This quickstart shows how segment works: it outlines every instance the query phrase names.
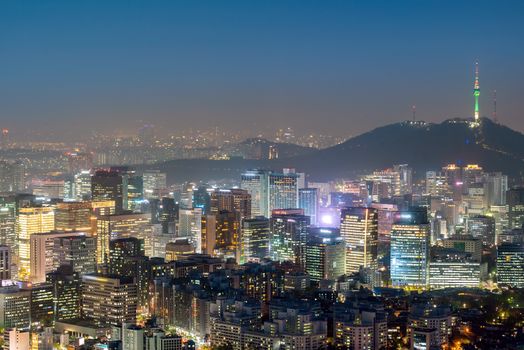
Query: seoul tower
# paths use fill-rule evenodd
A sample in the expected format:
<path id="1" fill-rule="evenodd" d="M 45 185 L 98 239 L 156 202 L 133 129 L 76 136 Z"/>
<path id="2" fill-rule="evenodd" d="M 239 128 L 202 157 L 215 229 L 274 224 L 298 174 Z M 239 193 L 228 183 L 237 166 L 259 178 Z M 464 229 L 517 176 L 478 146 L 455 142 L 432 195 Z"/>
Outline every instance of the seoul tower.
<path id="1" fill-rule="evenodd" d="M 479 66 L 478 61 L 476 61 L 475 66 L 475 71 L 474 92 L 474 97 L 475 101 L 474 110 L 474 121 L 477 122 L 479 121 L 479 98 L 480 94 L 479 79 Z"/>

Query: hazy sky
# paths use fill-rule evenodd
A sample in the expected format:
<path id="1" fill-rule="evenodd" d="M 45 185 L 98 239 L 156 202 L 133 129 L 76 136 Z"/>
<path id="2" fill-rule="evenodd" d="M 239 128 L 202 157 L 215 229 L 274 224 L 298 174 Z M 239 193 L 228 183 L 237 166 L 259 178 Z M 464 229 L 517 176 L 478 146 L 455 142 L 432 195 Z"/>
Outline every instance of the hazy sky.
<path id="1" fill-rule="evenodd" d="M 269 130 L 278 126 L 291 126 L 301 132 L 313 131 L 343 136 L 354 134 L 388 123 L 411 118 L 411 105 L 416 103 L 418 119 L 440 121 L 449 117 L 466 117 L 472 114 L 473 65 L 477 58 L 481 63 L 481 115 L 492 114 L 492 90 L 497 89 L 499 118 L 503 123 L 524 132 L 524 100 L 521 86 L 524 79 L 524 1 L 348 1 L 227 0 L 59 1 L 0 0 L 0 126 L 18 130 L 22 128 L 82 132 L 92 129 L 108 129 L 121 125 L 130 131 L 145 122 L 153 123 L 163 130 L 176 130 L 218 125 L 232 130 L 251 129 Z"/>

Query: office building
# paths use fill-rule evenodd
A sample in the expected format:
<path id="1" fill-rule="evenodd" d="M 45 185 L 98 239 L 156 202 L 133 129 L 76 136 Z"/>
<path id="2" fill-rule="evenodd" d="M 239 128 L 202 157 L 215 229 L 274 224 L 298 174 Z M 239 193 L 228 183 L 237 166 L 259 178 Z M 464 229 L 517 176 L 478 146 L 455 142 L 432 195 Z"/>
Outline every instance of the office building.
<path id="1" fill-rule="evenodd" d="M 474 259 L 470 253 L 448 248 L 432 247 L 431 254 L 429 272 L 429 285 L 431 289 L 450 288 L 476 288 L 480 286 L 480 261 Z"/>
<path id="2" fill-rule="evenodd" d="M 268 171 L 262 170 L 249 170 L 241 174 L 241 188 L 247 191 L 251 198 L 251 213 L 254 217 L 259 216 L 269 217 L 268 204 Z"/>
<path id="3" fill-rule="evenodd" d="M 270 172 L 268 176 L 268 208 L 267 212 L 270 213 L 276 209 L 281 209 L 298 208 L 298 183 L 299 175 L 292 173 L 287 174 Z"/>
<path id="4" fill-rule="evenodd" d="M 262 259 L 269 257 L 270 239 L 269 219 L 264 217 L 257 217 L 250 219 L 246 219 L 242 221 L 242 226 L 240 240 L 240 262 L 243 263 L 250 261 L 259 261 Z"/>
<path id="5" fill-rule="evenodd" d="M 507 191 L 508 216 L 509 222 L 509 228 L 522 228 L 524 224 L 524 187 L 519 187 L 517 188 L 513 188 Z"/>
<path id="6" fill-rule="evenodd" d="M 55 230 L 60 231 L 83 231 L 87 232 L 91 231 L 93 211 L 91 202 L 62 202 L 56 204 L 55 213 Z"/>
<path id="7" fill-rule="evenodd" d="M 162 197 L 167 188 L 167 174 L 158 170 L 148 170 L 143 172 L 143 188 L 144 198 L 149 199 L 157 199 Z"/>
<path id="8" fill-rule="evenodd" d="M 298 207 L 304 210 L 304 215 L 309 216 L 311 220 L 311 225 L 315 226 L 318 225 L 319 213 L 319 190 L 316 188 L 299 188 L 299 205 Z"/>
<path id="9" fill-rule="evenodd" d="M 345 242 L 336 229 L 320 228 L 310 228 L 309 236 L 306 246 L 306 266 L 305 270 L 309 275 L 311 280 L 318 282 L 323 279 L 328 280 L 336 280 L 346 273 L 346 246 Z"/>
<path id="10" fill-rule="evenodd" d="M 376 268 L 377 260 L 378 221 L 378 210 L 373 208 L 355 207 L 342 209 L 341 214 L 340 234 L 346 244 L 346 274 L 359 272 L 361 268 Z"/>
<path id="11" fill-rule="evenodd" d="M 270 220 L 270 254 L 273 260 L 278 261 L 290 261 L 294 263 L 302 269 L 305 269 L 306 247 L 308 232 L 310 225 L 310 217 L 303 215 L 303 209 L 290 209 L 286 210 L 273 210 Z"/>
<path id="12" fill-rule="evenodd" d="M 56 270 L 46 275 L 46 282 L 53 286 L 54 309 L 53 311 L 54 321 L 77 319 L 81 317 L 81 280 L 78 273 L 73 271 L 72 266 L 61 266 Z"/>
<path id="13" fill-rule="evenodd" d="M 524 244 L 520 243 L 503 243 L 497 247 L 497 283 L 502 286 L 507 286 L 515 288 L 524 288 Z"/>
<path id="14" fill-rule="evenodd" d="M 0 287 L 0 326 L 6 328 L 12 328 L 14 327 L 24 329 L 30 327 L 30 306 L 31 294 L 29 290 L 23 290 L 17 286 L 8 286 L 6 287 Z"/>
<path id="15" fill-rule="evenodd" d="M 251 196 L 246 189 L 234 189 L 226 190 L 218 189 L 210 193 L 210 213 L 215 215 L 222 211 L 227 211 L 231 212 L 235 211 L 240 214 L 241 219 L 251 217 Z"/>
<path id="16" fill-rule="evenodd" d="M 123 323 L 135 323 L 137 314 L 137 287 L 133 279 L 128 277 L 106 276 L 93 274 L 82 276 L 82 309 L 83 317 L 93 320 L 96 324 L 120 326 Z"/>
<path id="17" fill-rule="evenodd" d="M 430 227 L 427 217 L 427 212 L 425 208 L 420 208 L 407 211 L 399 211 L 395 216 L 393 227 L 392 226 L 390 252 L 391 279 L 393 286 L 400 287 L 408 287 L 423 288 L 427 287 L 429 280 L 429 276 L 428 271 L 429 267 Z"/>
<path id="18" fill-rule="evenodd" d="M 128 209 L 128 179 L 129 177 L 126 171 L 114 168 L 107 170 L 98 170 L 91 178 L 91 196 L 94 201 L 100 201 L 111 200 L 115 201 L 115 212 L 118 214 Z"/>
<path id="19" fill-rule="evenodd" d="M 28 280 L 31 274 L 30 267 L 31 256 L 30 243 L 30 239 L 33 234 L 53 231 L 55 226 L 54 211 L 52 207 L 27 207 L 25 208 L 20 208 L 18 216 L 17 225 L 18 249 L 18 277 L 22 280 Z"/>
<path id="20" fill-rule="evenodd" d="M 91 199 L 91 189 L 92 185 L 91 180 L 92 175 L 90 170 L 83 170 L 74 175 L 74 185 L 73 187 L 74 199 L 78 201 L 82 201 Z"/>
<path id="21" fill-rule="evenodd" d="M 57 247 L 58 250 L 55 253 L 55 243 L 61 244 L 61 240 L 55 241 L 55 239 L 60 238 L 69 237 L 73 239 L 77 237 L 85 237 L 87 233 L 81 232 L 65 232 L 54 231 L 50 232 L 33 234 L 30 239 L 30 276 L 29 280 L 33 283 L 40 283 L 46 281 L 46 274 L 55 270 L 61 263 L 66 264 L 71 264 L 73 268 L 83 268 L 92 269 L 93 265 L 89 261 L 89 255 L 93 253 L 93 248 L 94 240 L 88 240 L 90 247 L 85 247 L 81 244 L 74 249 L 67 251 L 67 248 L 61 247 Z M 58 255 L 62 253 L 68 253 L 73 255 L 64 256 Z"/>

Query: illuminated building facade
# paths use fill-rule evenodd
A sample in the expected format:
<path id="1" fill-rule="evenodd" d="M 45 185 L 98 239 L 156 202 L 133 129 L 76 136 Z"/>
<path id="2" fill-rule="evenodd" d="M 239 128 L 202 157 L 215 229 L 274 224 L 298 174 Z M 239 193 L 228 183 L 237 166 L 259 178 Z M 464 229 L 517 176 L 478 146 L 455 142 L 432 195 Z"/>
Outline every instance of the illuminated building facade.
<path id="1" fill-rule="evenodd" d="M 431 257 L 429 271 L 429 285 L 431 289 L 450 288 L 476 288 L 480 286 L 480 261 L 474 259 L 470 253 L 448 248 L 433 247 L 431 251 Z"/>
<path id="2" fill-rule="evenodd" d="M 251 197 L 251 211 L 253 216 L 262 216 L 269 217 L 268 204 L 268 172 L 264 170 L 250 170 L 242 173 L 241 178 L 241 188 L 247 190 Z"/>
<path id="3" fill-rule="evenodd" d="M 524 244 L 520 243 L 503 243 L 497 247 L 497 281 L 500 286 L 509 286 L 515 288 L 524 288 Z"/>
<path id="4" fill-rule="evenodd" d="M 304 215 L 311 217 L 311 225 L 315 226 L 318 224 L 319 210 L 319 190 L 316 188 L 299 188 L 299 203 L 298 207 L 304 210 Z"/>
<path id="5" fill-rule="evenodd" d="M 297 208 L 298 204 L 298 183 L 299 175 L 294 173 L 282 174 L 284 173 L 275 173 L 271 172 L 268 177 L 268 213 L 271 213 L 275 209 L 282 209 Z"/>
<path id="6" fill-rule="evenodd" d="M 91 196 L 94 201 L 100 201 L 111 200 L 115 201 L 115 212 L 120 213 L 128 209 L 128 176 L 127 172 L 119 171 L 111 169 L 112 170 L 97 170 L 91 179 Z"/>
<path id="7" fill-rule="evenodd" d="M 149 199 L 156 198 L 156 199 L 160 198 L 167 187 L 167 174 L 158 170 L 148 170 L 143 173 L 143 188 L 144 198 Z"/>
<path id="8" fill-rule="evenodd" d="M 508 216 L 510 228 L 522 228 L 524 225 L 524 187 L 520 187 L 516 188 L 513 188 L 507 191 Z"/>
<path id="9" fill-rule="evenodd" d="M 28 207 L 26 208 L 20 208 L 17 223 L 18 251 L 18 277 L 22 280 L 28 280 L 31 274 L 30 268 L 31 260 L 30 239 L 33 234 L 49 232 L 55 229 L 54 209 L 50 207 Z"/>
<path id="10" fill-rule="evenodd" d="M 357 272 L 362 268 L 376 268 L 377 258 L 378 222 L 378 210 L 374 208 L 353 207 L 342 209 L 341 213 L 340 236 L 344 239 L 346 246 L 346 274 Z"/>
<path id="11" fill-rule="evenodd" d="M 151 245 L 152 226 L 150 223 L 150 214 L 131 213 L 129 214 L 120 214 L 99 216 L 97 220 L 97 262 L 100 264 L 107 263 L 110 245 L 110 241 L 115 239 L 133 237 L 144 239 L 146 252 L 151 250 Z"/>
<path id="12" fill-rule="evenodd" d="M 82 278 L 82 313 L 85 318 L 93 320 L 96 324 L 103 325 L 110 325 L 119 326 L 123 323 L 136 323 L 137 309 L 137 287 L 132 278 L 126 277 L 113 277 L 98 275 L 84 275 Z"/>
<path id="13" fill-rule="evenodd" d="M 269 256 L 270 236 L 269 219 L 264 217 L 256 217 L 251 219 L 246 219 L 242 221 L 242 226 L 240 244 L 240 263 L 244 263 L 250 261 L 258 261 Z"/>
<path id="14" fill-rule="evenodd" d="M 0 287 L 0 325 L 6 328 L 10 328 L 14 327 L 19 328 L 28 328 L 30 324 L 30 308 L 31 294 L 29 290 L 23 290 L 17 286 L 9 286 L 5 287 Z"/>
<path id="15" fill-rule="evenodd" d="M 270 222 L 270 254 L 273 260 L 278 261 L 292 261 L 304 270 L 305 267 L 305 258 L 307 238 L 310 225 L 310 217 L 303 215 L 302 209 L 295 209 L 293 210 L 274 210 Z"/>
<path id="16" fill-rule="evenodd" d="M 216 214 L 222 211 L 229 211 L 231 212 L 236 211 L 240 214 L 241 218 L 250 218 L 252 214 L 251 201 L 251 196 L 247 190 L 241 189 L 233 189 L 227 190 L 217 189 L 211 193 L 210 200 L 210 214 Z"/>
<path id="17" fill-rule="evenodd" d="M 323 228 L 316 229 L 310 228 L 310 235 L 306 247 L 306 270 L 312 281 L 319 281 L 323 279 L 330 280 L 336 280 L 346 273 L 346 245 L 344 241 L 339 235 L 339 230 Z"/>
<path id="18" fill-rule="evenodd" d="M 423 288 L 427 287 L 429 280 L 429 272 L 430 227 L 427 217 L 427 212 L 425 208 L 421 208 L 416 210 L 402 211 L 397 212 L 391 234 L 391 260 L 390 264 L 391 268 L 391 279 L 393 286 L 400 287 L 414 287 Z"/>
<path id="19" fill-rule="evenodd" d="M 90 170 L 82 170 L 82 171 L 74 175 L 74 198 L 78 201 L 87 200 L 91 198 L 91 178 L 92 176 Z"/>
<path id="20" fill-rule="evenodd" d="M 74 262 L 70 260 L 65 256 L 59 256 L 57 251 L 55 257 L 55 239 L 65 237 L 82 237 L 86 235 L 84 232 L 67 232 L 51 231 L 53 232 L 36 233 L 30 236 L 30 249 L 31 253 L 30 258 L 30 276 L 29 280 L 33 283 L 40 283 L 45 281 L 47 273 L 54 271 L 62 263 L 67 263 L 74 264 Z M 83 266 L 84 262 L 75 267 Z M 94 252 L 91 246 L 90 254 Z M 95 240 L 93 240 L 89 243 L 94 244 Z M 83 255 L 88 252 L 82 252 Z M 82 260 L 83 256 L 79 259 Z"/>
<path id="21" fill-rule="evenodd" d="M 91 230 L 92 221 L 92 206 L 90 202 L 62 202 L 56 204 L 55 213 L 55 230 L 62 231 L 85 231 L 87 232 Z"/>

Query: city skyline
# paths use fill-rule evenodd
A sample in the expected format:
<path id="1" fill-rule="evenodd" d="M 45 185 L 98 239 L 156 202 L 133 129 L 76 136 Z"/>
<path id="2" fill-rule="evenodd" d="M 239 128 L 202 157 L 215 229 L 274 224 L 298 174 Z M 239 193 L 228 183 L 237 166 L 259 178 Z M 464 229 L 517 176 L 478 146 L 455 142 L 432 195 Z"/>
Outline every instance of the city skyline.
<path id="1" fill-rule="evenodd" d="M 523 31 L 519 24 L 520 2 L 476 2 L 474 6 L 457 2 L 449 12 L 444 2 L 403 2 L 395 5 L 379 1 L 363 4 L 333 1 L 326 5 L 313 2 L 244 3 L 235 1 L 190 3 L 161 2 L 149 7 L 145 2 L 107 2 L 103 4 L 81 4 L 58 1 L 50 3 L 29 2 L 5 4 L 0 23 L 2 62 L 0 70 L 4 78 L 0 84 L 1 126 L 15 131 L 31 129 L 46 135 L 76 138 L 88 131 L 130 133 L 144 124 L 155 124 L 161 132 L 218 127 L 234 132 L 273 131 L 275 124 L 293 128 L 299 133 L 313 132 L 342 137 L 359 134 L 379 126 L 412 118 L 412 105 L 416 106 L 416 119 L 434 122 L 456 117 L 473 117 L 474 111 L 472 92 L 475 62 L 479 61 L 481 78 L 480 116 L 492 117 L 494 89 L 497 93 L 497 112 L 500 122 L 520 131 L 524 130 L 523 106 L 518 94 L 522 74 L 519 68 L 524 52 L 518 43 Z"/>

